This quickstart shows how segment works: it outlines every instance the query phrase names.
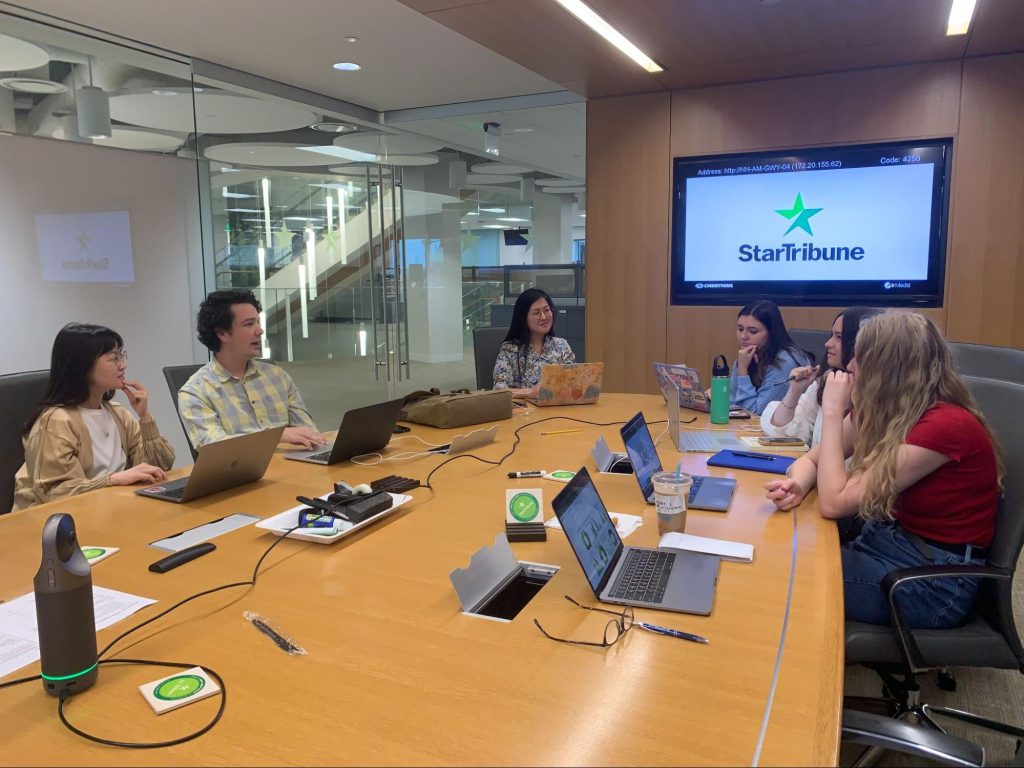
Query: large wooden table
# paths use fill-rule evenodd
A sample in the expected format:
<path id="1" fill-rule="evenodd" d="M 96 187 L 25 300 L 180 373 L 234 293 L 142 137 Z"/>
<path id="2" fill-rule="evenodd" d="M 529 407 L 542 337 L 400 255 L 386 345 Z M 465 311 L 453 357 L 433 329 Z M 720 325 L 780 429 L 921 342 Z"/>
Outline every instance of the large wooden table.
<path id="1" fill-rule="evenodd" d="M 202 664 L 216 669 L 228 684 L 227 713 L 211 733 L 181 746 L 151 751 L 120 750 L 88 743 L 60 726 L 54 701 L 35 682 L 0 692 L 1 764 L 352 765 L 439 764 L 505 765 L 836 764 L 842 689 L 842 589 L 835 527 L 819 518 L 812 498 L 794 513 L 775 512 L 760 490 L 768 475 L 706 468 L 706 455 L 682 455 L 684 471 L 736 476 L 740 486 L 728 514 L 690 510 L 687 532 L 754 543 L 753 564 L 723 562 L 711 617 L 640 610 L 637 617 L 709 637 L 707 646 L 634 630 L 609 649 L 563 645 L 542 637 L 531 620 L 564 637 L 597 641 L 608 618 L 572 607 L 562 595 L 598 605 L 562 533 L 550 530 L 547 542 L 512 544 L 518 559 L 560 565 L 561 570 L 510 624 L 464 616 L 448 575 L 503 530 L 505 488 L 543 486 L 548 514 L 559 483 L 506 479 L 508 470 L 594 468 L 588 451 L 600 434 L 621 449 L 617 426 L 600 427 L 555 421 L 522 429 L 519 450 L 499 468 L 463 459 L 441 469 L 432 480 L 435 491 L 415 489 L 413 502 L 380 523 L 332 545 L 285 540 L 268 556 L 256 586 L 200 598 L 124 640 L 109 655 Z M 274 536 L 250 525 L 216 539 L 217 551 L 163 575 L 149 573 L 146 566 L 163 554 L 147 543 L 237 511 L 268 517 L 295 504 L 295 495 L 324 493 L 336 479 L 362 483 L 392 473 L 423 479 L 443 458 L 432 456 L 365 467 L 346 462 L 328 468 L 275 458 L 264 480 L 183 506 L 138 498 L 130 488 L 111 488 L 0 518 L 0 600 L 29 592 L 39 561 L 41 524 L 54 511 L 73 513 L 82 543 L 122 548 L 94 569 L 94 584 L 154 598 L 160 602 L 99 633 L 99 645 L 186 595 L 226 582 L 244 580 Z M 166 740 L 191 731 L 212 717 L 217 697 L 156 718 L 137 691 L 137 685 L 171 674 L 169 669 L 104 665 L 94 688 L 68 701 L 67 718 L 88 732 L 126 741 Z M 502 422 L 498 442 L 475 452 L 495 460 L 511 447 L 515 428 L 559 414 L 599 422 L 623 421 L 641 408 L 649 421 L 665 420 L 665 406 L 659 397 L 605 394 L 596 406 L 544 409 Z M 652 546 L 658 541 L 654 508 L 643 503 L 634 477 L 593 475 L 609 510 L 643 515 L 644 524 L 626 543 Z M 263 615 L 309 653 L 289 656 L 242 618 L 245 610 Z M 664 465 L 674 467 L 680 457 L 666 436 L 657 445 Z M 417 426 L 413 433 L 438 443 L 447 433 Z M 388 454 L 416 448 L 416 439 L 393 442 Z M 580 427 L 580 432 L 542 436 L 541 431 Z M 38 671 L 34 664 L 11 677 Z"/>

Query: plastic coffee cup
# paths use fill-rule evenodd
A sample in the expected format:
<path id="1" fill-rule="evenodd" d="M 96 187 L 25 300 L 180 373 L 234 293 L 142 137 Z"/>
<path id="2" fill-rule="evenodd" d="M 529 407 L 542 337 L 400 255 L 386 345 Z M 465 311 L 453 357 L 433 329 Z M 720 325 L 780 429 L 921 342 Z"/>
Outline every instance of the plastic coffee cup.
<path id="1" fill-rule="evenodd" d="M 692 478 L 689 474 L 672 472 L 660 472 L 654 474 L 652 479 L 655 493 L 655 504 L 657 513 L 659 536 L 668 532 L 683 532 L 685 524 L 688 498 L 692 484 Z"/>

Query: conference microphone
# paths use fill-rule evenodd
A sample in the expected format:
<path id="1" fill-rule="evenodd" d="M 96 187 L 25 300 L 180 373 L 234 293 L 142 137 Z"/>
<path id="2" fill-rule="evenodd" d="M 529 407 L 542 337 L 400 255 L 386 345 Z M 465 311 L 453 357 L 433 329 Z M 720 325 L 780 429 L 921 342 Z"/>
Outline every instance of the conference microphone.
<path id="1" fill-rule="evenodd" d="M 58 513 L 48 517 L 42 532 L 42 559 L 34 581 L 34 587 L 43 688 L 49 695 L 61 697 L 78 693 L 90 687 L 96 681 L 98 663 L 91 568 L 78 543 L 74 521 L 70 514 Z"/>

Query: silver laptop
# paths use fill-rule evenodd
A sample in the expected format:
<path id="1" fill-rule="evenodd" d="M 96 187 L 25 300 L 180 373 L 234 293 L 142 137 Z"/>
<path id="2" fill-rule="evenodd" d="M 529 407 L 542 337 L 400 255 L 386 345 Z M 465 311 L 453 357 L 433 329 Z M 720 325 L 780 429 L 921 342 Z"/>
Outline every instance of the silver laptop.
<path id="1" fill-rule="evenodd" d="M 344 415 L 334 443 L 330 448 L 322 448 L 312 451 L 287 453 L 284 458 L 296 461 L 301 461 L 323 465 L 331 465 L 364 454 L 380 451 L 389 443 L 405 399 L 398 399 L 347 411 Z"/>
<path id="2" fill-rule="evenodd" d="M 191 473 L 187 477 L 150 486 L 134 491 L 138 495 L 178 503 L 183 503 L 260 479 L 264 475 L 285 427 L 281 426 L 260 431 L 231 437 L 205 445 L 200 448 Z"/>
<path id="3" fill-rule="evenodd" d="M 663 470 L 655 445 L 642 413 L 638 413 L 620 431 L 636 477 L 643 495 L 648 504 L 654 504 L 654 488 L 652 479 L 654 474 Z M 696 475 L 692 475 L 693 481 L 687 502 L 689 508 L 723 512 L 727 511 L 735 491 L 736 483 L 735 479 Z"/>
<path id="4" fill-rule="evenodd" d="M 588 472 L 584 466 L 555 498 L 552 503 L 558 519 L 593 591 L 601 602 L 704 615 L 711 613 L 719 568 L 719 557 L 676 550 L 624 546 Z"/>
<path id="5" fill-rule="evenodd" d="M 747 446 L 730 431 L 726 430 L 696 429 L 682 429 L 680 422 L 680 410 L 678 388 L 673 382 L 667 382 L 662 389 L 667 402 L 669 433 L 678 450 L 682 452 L 716 453 L 721 450 L 747 450 Z"/>

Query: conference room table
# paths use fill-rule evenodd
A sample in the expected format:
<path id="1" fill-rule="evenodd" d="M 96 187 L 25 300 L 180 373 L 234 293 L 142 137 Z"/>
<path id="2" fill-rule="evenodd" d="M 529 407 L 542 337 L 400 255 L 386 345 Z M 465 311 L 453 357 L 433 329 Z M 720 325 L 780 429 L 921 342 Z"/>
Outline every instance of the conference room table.
<path id="1" fill-rule="evenodd" d="M 706 467 L 707 454 L 680 454 L 665 433 L 666 406 L 660 396 L 603 394 L 596 405 L 536 409 L 499 422 L 497 441 L 471 453 L 495 461 L 520 441 L 514 454 L 496 467 L 464 457 L 445 466 L 398 511 L 332 544 L 284 540 L 266 558 L 255 586 L 234 588 L 195 600 L 119 642 L 106 657 L 172 661 L 212 667 L 227 683 L 227 707 L 212 731 L 184 744 L 153 750 L 129 750 L 94 744 L 71 733 L 57 719 L 57 703 L 36 681 L 0 691 L 0 764 L 147 765 L 820 765 L 837 763 L 842 693 L 842 585 L 835 525 L 820 518 L 813 494 L 794 512 L 778 512 L 762 495 L 768 474 Z M 569 421 L 624 422 L 640 409 L 646 415 L 664 466 L 737 479 L 738 489 L 727 514 L 689 509 L 685 532 L 754 544 L 752 563 L 722 561 L 712 614 L 707 617 L 637 608 L 637 619 L 705 636 L 707 645 L 633 629 L 608 648 L 563 644 L 543 637 L 533 620 L 558 637 L 597 642 L 611 616 L 571 606 L 564 594 L 592 607 L 598 604 L 561 530 L 548 529 L 546 542 L 511 543 L 517 559 L 560 568 L 512 622 L 465 616 L 448 575 L 504 530 L 506 488 L 542 488 L 547 517 L 553 516 L 551 500 L 564 485 L 543 479 L 507 479 L 508 471 L 588 468 L 609 511 L 643 516 L 643 524 L 624 543 L 654 547 L 658 540 L 655 508 L 644 503 L 634 476 L 598 474 L 589 450 L 600 436 L 621 451 L 620 428 Z M 99 646 L 188 595 L 222 584 L 248 579 L 259 556 L 278 538 L 252 524 L 215 538 L 216 551 L 162 575 L 146 568 L 165 554 L 148 543 L 233 513 L 270 517 L 296 505 L 295 496 L 328 493 L 336 480 L 357 484 L 394 474 L 422 480 L 448 456 L 410 456 L 368 467 L 346 461 L 329 467 L 285 460 L 279 450 L 262 480 L 183 505 L 136 497 L 133 487 L 112 487 L 0 517 L 0 600 L 31 593 L 44 521 L 56 511 L 73 514 L 81 543 L 121 549 L 93 567 L 94 584 L 159 601 L 97 634 Z M 103 664 L 95 685 L 65 703 L 67 720 L 88 733 L 122 741 L 167 741 L 202 727 L 217 711 L 219 695 L 157 717 L 137 688 L 172 673 L 168 668 Z M 394 437 L 384 459 L 418 451 L 472 429 L 439 430 L 416 425 L 411 435 Z M 289 655 L 245 619 L 254 611 L 306 653 Z M 33 663 L 5 679 L 37 673 Z"/>

